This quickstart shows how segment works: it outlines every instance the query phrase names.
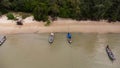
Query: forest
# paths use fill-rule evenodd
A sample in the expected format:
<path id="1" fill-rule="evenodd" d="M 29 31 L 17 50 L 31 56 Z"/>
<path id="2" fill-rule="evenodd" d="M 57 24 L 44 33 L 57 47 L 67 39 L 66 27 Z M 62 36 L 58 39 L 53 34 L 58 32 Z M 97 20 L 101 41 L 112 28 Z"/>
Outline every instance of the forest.
<path id="1" fill-rule="evenodd" d="M 43 20 L 41 21 L 46 21 L 48 20 L 48 16 L 52 17 L 53 18 L 59 17 L 64 18 L 71 18 L 77 20 L 93 20 L 97 21 L 102 20 L 108 20 L 109 22 L 114 21 L 114 22 L 116 21 L 120 21 L 120 0 L 0 0 L 0 15 L 6 14 L 7 13 L 11 11 L 16 12 L 24 12 L 31 13 L 34 17 L 34 19 L 39 21 Z"/>

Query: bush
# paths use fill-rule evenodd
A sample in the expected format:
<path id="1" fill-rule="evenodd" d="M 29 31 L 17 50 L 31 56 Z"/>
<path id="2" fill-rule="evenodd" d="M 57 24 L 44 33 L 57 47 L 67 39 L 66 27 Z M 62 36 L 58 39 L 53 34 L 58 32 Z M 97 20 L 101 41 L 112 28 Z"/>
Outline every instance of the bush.
<path id="1" fill-rule="evenodd" d="M 22 17 L 22 19 L 24 19 L 30 16 L 30 14 L 23 14 Z"/>
<path id="2" fill-rule="evenodd" d="M 45 26 L 49 26 L 51 22 L 49 21 L 51 20 L 47 20 L 46 24 L 45 25 Z"/>
<path id="3" fill-rule="evenodd" d="M 0 6 L 0 11 L 3 15 L 4 14 L 8 13 L 8 10 L 4 8 L 1 8 Z"/>
<path id="4" fill-rule="evenodd" d="M 0 13 L 0 17 L 2 15 L 1 11 Z"/>
<path id="5" fill-rule="evenodd" d="M 9 13 L 7 14 L 8 20 L 12 20 L 15 19 L 14 15 L 11 13 Z"/>

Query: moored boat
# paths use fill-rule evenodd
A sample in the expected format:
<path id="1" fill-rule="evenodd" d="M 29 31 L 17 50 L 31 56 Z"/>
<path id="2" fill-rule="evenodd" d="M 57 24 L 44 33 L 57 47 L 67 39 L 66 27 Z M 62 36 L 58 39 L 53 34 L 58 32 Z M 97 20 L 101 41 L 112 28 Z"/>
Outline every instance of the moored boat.
<path id="1" fill-rule="evenodd" d="M 114 61 L 115 59 L 114 55 L 109 47 L 109 45 L 107 45 L 106 50 L 107 53 L 109 58 L 110 58 L 111 61 Z"/>
<path id="2" fill-rule="evenodd" d="M 68 32 L 67 35 L 67 40 L 70 45 L 72 42 L 72 38 L 71 40 L 72 36 L 71 33 Z"/>
<path id="3" fill-rule="evenodd" d="M 48 41 L 51 45 L 54 41 L 54 33 L 50 33 L 50 35 Z"/>
<path id="4" fill-rule="evenodd" d="M 5 42 L 6 38 L 6 36 L 0 36 L 0 46 Z"/>

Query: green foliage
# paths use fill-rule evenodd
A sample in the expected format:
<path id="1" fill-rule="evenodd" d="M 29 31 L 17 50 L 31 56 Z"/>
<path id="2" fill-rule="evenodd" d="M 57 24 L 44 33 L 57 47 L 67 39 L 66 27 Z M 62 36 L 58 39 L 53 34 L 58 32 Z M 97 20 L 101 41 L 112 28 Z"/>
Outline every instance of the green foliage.
<path id="1" fill-rule="evenodd" d="M 24 19 L 30 16 L 30 14 L 22 14 L 22 19 Z"/>
<path id="2" fill-rule="evenodd" d="M 1 11 L 0 13 L 0 17 L 2 15 Z"/>
<path id="3" fill-rule="evenodd" d="M 42 21 L 40 20 L 46 21 L 48 18 L 48 14 L 46 6 L 44 3 L 40 3 L 40 4 L 36 6 L 33 12 L 34 18 L 35 19 L 39 21 Z"/>
<path id="4" fill-rule="evenodd" d="M 47 20 L 45 26 L 49 26 L 51 22 L 49 21 L 51 20 Z"/>
<path id="5" fill-rule="evenodd" d="M 30 12 L 32 12 L 35 7 L 38 3 L 36 0 L 16 0 L 12 1 L 10 6 L 12 10 L 17 11 Z"/>
<path id="6" fill-rule="evenodd" d="M 15 19 L 14 15 L 12 13 L 8 13 L 7 16 L 9 20 L 11 20 Z"/>
<path id="7" fill-rule="evenodd" d="M 51 16 L 53 18 L 57 17 L 57 16 L 65 18 L 70 18 L 78 20 L 88 20 L 86 19 L 93 20 L 99 20 L 104 19 L 110 21 L 120 21 L 120 0 L 0 0 L 0 12 L 3 14 L 7 12 L 8 10 L 11 11 L 20 11 L 24 12 L 33 13 L 35 19 L 39 21 L 46 21 L 48 20 L 48 16 Z M 23 16 L 23 18 L 27 17 L 25 16 L 27 15 Z"/>
<path id="8" fill-rule="evenodd" d="M 55 17 L 57 17 L 59 12 L 58 5 L 56 4 L 54 4 L 50 6 L 48 12 L 49 15 L 54 18 Z"/>

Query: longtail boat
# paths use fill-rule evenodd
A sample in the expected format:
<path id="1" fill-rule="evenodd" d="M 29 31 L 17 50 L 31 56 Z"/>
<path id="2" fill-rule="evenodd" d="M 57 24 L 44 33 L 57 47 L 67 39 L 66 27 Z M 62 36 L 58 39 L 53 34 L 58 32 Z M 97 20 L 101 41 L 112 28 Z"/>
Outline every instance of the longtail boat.
<path id="1" fill-rule="evenodd" d="M 6 36 L 0 36 L 0 46 L 5 42 L 6 38 Z"/>
<path id="2" fill-rule="evenodd" d="M 72 38 L 71 40 L 72 36 L 71 33 L 68 32 L 67 35 L 67 40 L 70 45 L 72 42 Z"/>
<path id="3" fill-rule="evenodd" d="M 106 51 L 107 53 L 109 58 L 110 58 L 111 61 L 114 61 L 115 59 L 114 55 L 108 45 L 107 44 Z"/>
<path id="4" fill-rule="evenodd" d="M 48 41 L 51 45 L 54 41 L 54 33 L 50 33 L 50 35 Z"/>

